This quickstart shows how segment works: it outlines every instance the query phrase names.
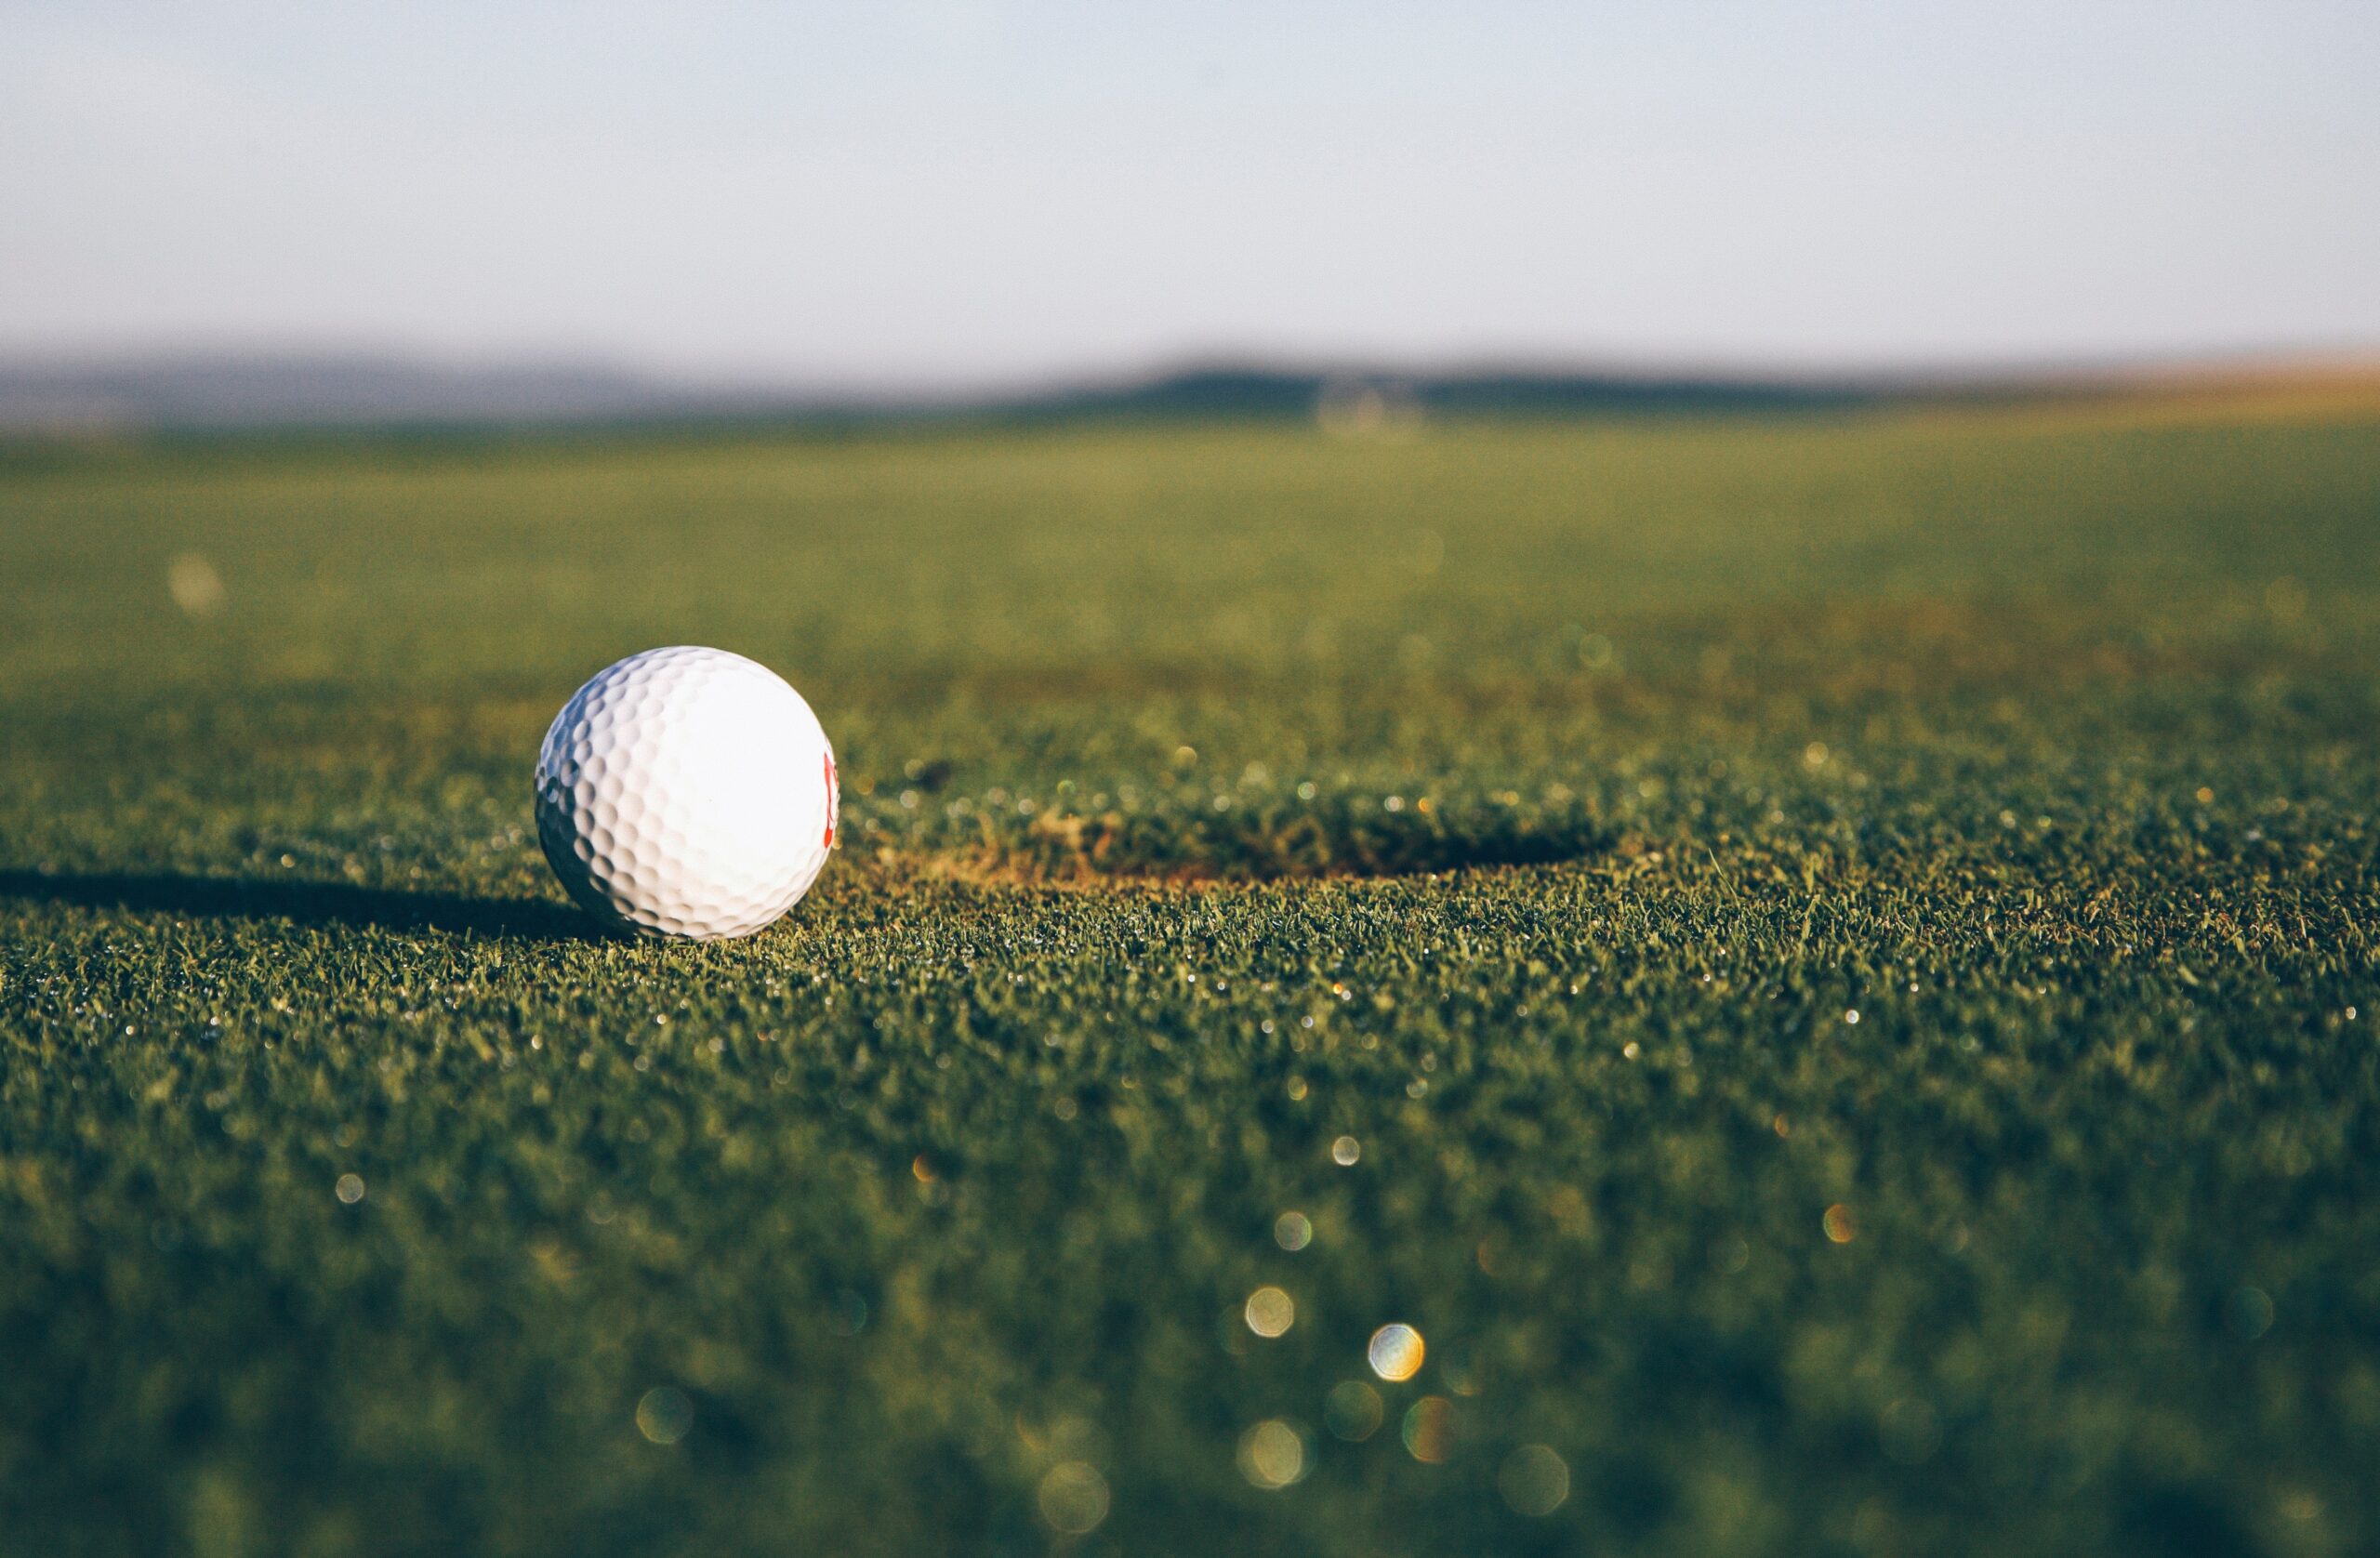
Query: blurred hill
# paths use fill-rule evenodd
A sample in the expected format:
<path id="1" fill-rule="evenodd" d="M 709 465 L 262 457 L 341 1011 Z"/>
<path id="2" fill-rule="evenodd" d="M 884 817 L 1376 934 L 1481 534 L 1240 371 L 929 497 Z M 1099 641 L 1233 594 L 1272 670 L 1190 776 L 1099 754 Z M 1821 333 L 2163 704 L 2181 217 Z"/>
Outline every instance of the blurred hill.
<path id="1" fill-rule="evenodd" d="M 1015 421 L 1182 418 L 1318 419 L 1327 429 L 1385 431 L 1436 416 L 1678 416 L 1844 410 L 1887 403 L 2122 398 L 2186 407 L 2215 400 L 2380 403 L 2380 364 L 2368 360 L 2269 362 L 2002 375 L 1715 376 L 1488 365 L 1431 371 L 1224 363 L 1011 390 L 906 394 L 680 380 L 602 363 L 559 362 L 476 365 L 382 356 L 226 354 L 0 361 L 0 433 L 25 435 L 265 429 L 616 425 L 779 421 L 845 423 L 937 417 Z"/>
<path id="2" fill-rule="evenodd" d="M 633 372 L 586 364 L 456 365 L 364 356 L 259 356 L 212 354 L 93 361 L 0 363 L 0 429 L 20 432 L 602 420 L 666 415 L 694 406 L 686 391 Z"/>
<path id="3" fill-rule="evenodd" d="M 1833 407 L 1866 403 L 1896 391 L 1884 384 L 1488 368 L 1435 373 L 1219 365 L 1007 391 L 909 395 L 818 390 L 769 385 L 690 383 L 594 363 L 468 365 L 364 356 L 249 356 L 226 354 L 73 362 L 0 362 L 0 431 L 23 433 L 443 425 L 517 425 L 770 419 L 868 420 L 923 416 L 1037 420 L 1117 417 L 1344 418 L 1351 427 L 1435 415 L 1727 412 Z"/>

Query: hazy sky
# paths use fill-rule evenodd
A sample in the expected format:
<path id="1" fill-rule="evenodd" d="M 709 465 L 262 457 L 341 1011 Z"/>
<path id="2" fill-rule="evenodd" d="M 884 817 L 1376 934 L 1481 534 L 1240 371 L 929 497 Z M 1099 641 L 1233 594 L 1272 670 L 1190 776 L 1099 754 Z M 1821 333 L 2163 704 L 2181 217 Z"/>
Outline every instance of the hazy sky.
<path id="1" fill-rule="evenodd" d="M 911 383 L 1118 366 L 1205 351 L 1831 364 L 2031 360 L 2229 349 L 2380 346 L 2380 0 L 1918 0 L 1762 4 L 1755 0 L 1371 0 L 776 3 L 438 0 L 379 7 L 258 0 L 0 0 L 0 351 L 259 344 L 605 356 L 662 368 L 831 382 Z"/>

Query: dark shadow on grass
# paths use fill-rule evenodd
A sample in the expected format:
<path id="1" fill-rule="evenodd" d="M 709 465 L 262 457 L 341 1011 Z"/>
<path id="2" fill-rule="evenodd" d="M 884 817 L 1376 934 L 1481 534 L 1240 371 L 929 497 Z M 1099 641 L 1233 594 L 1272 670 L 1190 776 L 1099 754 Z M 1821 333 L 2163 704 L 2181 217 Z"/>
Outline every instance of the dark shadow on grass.
<path id="1" fill-rule="evenodd" d="M 1046 878 L 1240 882 L 1426 876 L 1485 868 L 1543 865 L 1608 858 L 1623 850 L 1625 841 L 1612 829 L 1581 815 L 1533 820 L 1472 807 L 1454 819 L 1422 811 L 1360 811 L 1342 803 L 1327 803 L 1293 813 L 1218 818 L 1152 815 L 1044 815 L 976 854 L 983 868 Z"/>
<path id="2" fill-rule="evenodd" d="M 559 903 L 374 889 L 346 884 L 162 874 L 50 874 L 22 870 L 0 870 L 0 897 L 94 908 L 248 918 L 281 918 L 301 923 L 407 931 L 425 930 L 547 940 L 589 940 L 602 933 L 584 915 Z"/>

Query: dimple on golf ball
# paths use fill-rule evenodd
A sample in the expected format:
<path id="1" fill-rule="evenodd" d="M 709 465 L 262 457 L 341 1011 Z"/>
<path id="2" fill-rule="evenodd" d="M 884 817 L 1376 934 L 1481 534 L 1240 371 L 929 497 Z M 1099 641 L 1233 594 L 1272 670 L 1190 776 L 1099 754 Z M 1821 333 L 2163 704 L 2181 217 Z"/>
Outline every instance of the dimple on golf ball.
<path id="1" fill-rule="evenodd" d="M 812 886 L 835 842 L 839 791 L 833 754 L 820 723 L 804 699 L 780 677 L 749 658 L 715 649 L 682 646 L 650 650 L 611 665 L 582 686 L 559 714 L 545 738 L 536 770 L 536 817 L 542 850 L 569 893 L 586 910 L 610 924 L 662 937 L 707 940 L 751 935 L 784 915 Z"/>

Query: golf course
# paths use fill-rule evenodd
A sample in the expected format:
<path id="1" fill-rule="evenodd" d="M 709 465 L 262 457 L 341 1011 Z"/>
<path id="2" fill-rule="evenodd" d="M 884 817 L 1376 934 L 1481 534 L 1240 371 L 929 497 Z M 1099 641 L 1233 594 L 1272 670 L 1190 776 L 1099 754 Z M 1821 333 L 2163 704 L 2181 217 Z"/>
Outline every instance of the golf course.
<path id="1" fill-rule="evenodd" d="M 1302 420 L 924 421 L 833 429 L 187 436 L 0 444 L 0 1551 L 54 1558 L 865 1554 L 2352 1555 L 2380 1537 L 2380 409 L 2071 400 L 1682 418 L 1443 419 L 1325 431 Z M 678 944 L 611 934 L 568 903 L 539 850 L 529 781 L 549 722 L 586 679 L 628 654 L 673 643 L 731 649 L 781 673 L 818 712 L 842 777 L 837 851 L 792 914 L 749 940 Z"/>

